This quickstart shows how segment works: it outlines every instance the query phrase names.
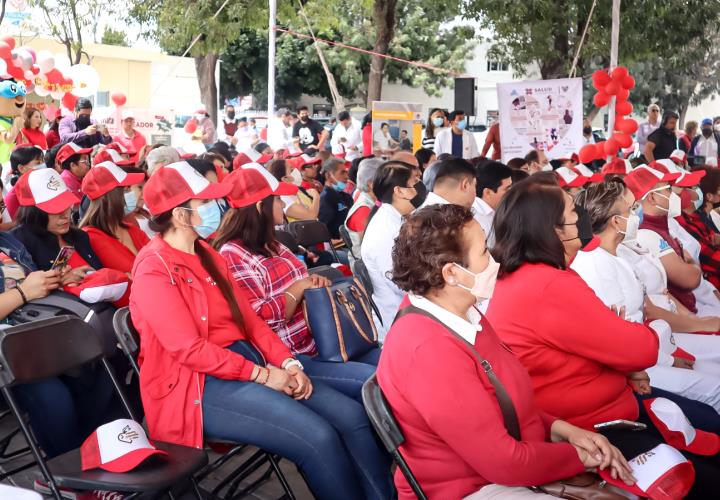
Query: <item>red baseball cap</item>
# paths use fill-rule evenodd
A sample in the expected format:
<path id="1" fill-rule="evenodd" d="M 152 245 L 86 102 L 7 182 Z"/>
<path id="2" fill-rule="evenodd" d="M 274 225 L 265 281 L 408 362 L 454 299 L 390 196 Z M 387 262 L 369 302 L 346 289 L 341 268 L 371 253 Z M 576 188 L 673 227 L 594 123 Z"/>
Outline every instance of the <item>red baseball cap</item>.
<path id="1" fill-rule="evenodd" d="M 225 197 L 230 192 L 231 186 L 224 183 L 211 183 L 191 166 L 188 162 L 182 161 L 159 167 L 144 186 L 143 196 L 146 207 L 152 215 L 158 215 L 168 211 L 192 199 L 217 199 Z"/>
<path id="2" fill-rule="evenodd" d="M 95 155 L 93 159 L 93 165 L 97 165 L 104 162 L 111 162 L 117 165 L 122 166 L 130 166 L 135 164 L 135 162 L 131 160 L 122 157 L 118 151 L 114 149 L 104 148 Z"/>
<path id="3" fill-rule="evenodd" d="M 75 155 L 84 154 L 89 154 L 92 150 L 92 148 L 84 148 L 72 142 L 70 142 L 62 146 L 58 151 L 56 157 L 56 163 L 61 164 L 71 157 Z"/>
<path id="4" fill-rule="evenodd" d="M 129 278 L 127 274 L 110 268 L 103 268 L 87 274 L 83 280 L 75 286 L 65 288 L 65 291 L 76 296 L 86 303 L 113 302 L 120 300 L 128 291 L 129 283 Z"/>
<path id="5" fill-rule="evenodd" d="M 126 147 L 122 144 L 118 142 L 113 142 L 105 146 L 105 149 L 110 149 L 115 150 L 121 154 L 134 155 L 138 152 L 137 151 L 131 150 Z"/>
<path id="6" fill-rule="evenodd" d="M 589 182 L 595 183 L 604 181 L 604 175 L 600 173 L 595 173 L 591 170 L 585 165 L 581 163 L 580 163 L 570 168 L 580 175 L 589 178 Z"/>
<path id="7" fill-rule="evenodd" d="M 685 152 L 679 149 L 675 149 L 670 155 L 669 159 L 675 162 L 678 162 L 685 163 L 687 156 Z"/>
<path id="8" fill-rule="evenodd" d="M 258 152 L 253 148 L 249 148 L 237 154 L 233 160 L 233 168 L 236 169 L 246 164 L 253 163 L 264 164 L 273 159 L 273 155 L 267 154 L 264 155 Z"/>
<path id="9" fill-rule="evenodd" d="M 128 472 L 153 455 L 168 456 L 167 452 L 153 447 L 140 423 L 127 419 L 119 419 L 98 427 L 83 443 L 80 450 L 81 460 L 81 467 L 83 471 L 99 468 L 116 473 Z"/>
<path id="10" fill-rule="evenodd" d="M 625 177 L 624 181 L 627 186 L 633 193 L 638 201 L 643 198 L 658 184 L 664 182 L 670 183 L 678 178 L 680 174 L 671 174 L 654 169 L 646 165 L 640 165 Z"/>
<path id="11" fill-rule="evenodd" d="M 183 160 L 195 158 L 197 155 L 194 153 L 186 151 L 184 148 L 178 147 L 174 149 L 176 149 L 178 153 L 180 158 Z"/>
<path id="12" fill-rule="evenodd" d="M 714 433 L 695 429 L 690 423 L 680 407 L 673 401 L 660 397 L 642 401 L 650 418 L 667 443 L 680 450 L 686 450 L 697 455 L 714 456 L 720 452 L 720 436 Z"/>
<path id="13" fill-rule="evenodd" d="M 269 196 L 274 195 L 284 196 L 289 195 L 295 195 L 298 191 L 298 187 L 292 184 L 285 182 L 280 182 L 262 166 L 256 163 L 251 163 L 234 170 L 226 176 L 222 183 L 231 186 L 231 190 L 227 196 L 228 203 L 234 208 L 242 208 L 253 204 L 264 199 Z"/>
<path id="14" fill-rule="evenodd" d="M 81 189 L 91 200 L 95 200 L 115 188 L 136 185 L 142 183 L 145 179 L 145 174 L 141 173 L 128 173 L 123 170 L 112 162 L 106 161 L 93 166 L 83 179 Z"/>
<path id="15" fill-rule="evenodd" d="M 34 206 L 49 214 L 59 214 L 81 201 L 67 187 L 60 175 L 54 169 L 46 168 L 28 171 L 20 177 L 15 186 L 15 190 L 19 205 L 24 206 Z"/>
<path id="16" fill-rule="evenodd" d="M 581 187 L 590 182 L 589 178 L 581 175 L 571 169 L 567 167 L 561 167 L 557 169 L 556 168 L 555 172 L 558 178 L 558 182 L 560 187 Z"/>
<path id="17" fill-rule="evenodd" d="M 681 187 L 693 187 L 698 185 L 700 181 L 707 173 L 705 170 L 699 170 L 690 172 L 678 167 L 671 159 L 662 159 L 652 163 L 650 165 L 659 170 L 673 174 L 679 174 L 679 177 L 672 183 L 676 186 Z"/>
<path id="18" fill-rule="evenodd" d="M 633 170 L 632 165 L 630 161 L 622 158 L 613 158 L 612 160 L 604 165 L 601 171 L 603 177 L 606 175 L 627 175 Z"/>

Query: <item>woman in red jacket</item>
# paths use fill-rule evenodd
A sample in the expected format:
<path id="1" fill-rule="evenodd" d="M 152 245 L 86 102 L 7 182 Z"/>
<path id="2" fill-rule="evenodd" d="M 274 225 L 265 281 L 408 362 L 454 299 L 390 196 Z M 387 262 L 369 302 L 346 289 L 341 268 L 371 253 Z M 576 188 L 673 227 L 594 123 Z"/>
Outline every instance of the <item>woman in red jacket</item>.
<path id="1" fill-rule="evenodd" d="M 149 240 L 147 236 L 137 225 L 124 222 L 124 218 L 133 212 L 137 206 L 137 193 L 134 187 L 145 181 L 145 175 L 141 173 L 128 173 L 113 163 L 107 161 L 94 166 L 83 179 L 82 191 L 91 201 L 89 206 L 79 226 L 88 234 L 92 249 L 102 262 L 103 266 L 127 273 L 131 272 L 137 254 Z"/>
<path id="2" fill-rule="evenodd" d="M 377 373 L 379 383 L 406 438 L 401 450 L 423 489 L 430 498 L 462 498 L 472 494 L 472 499 L 497 498 L 552 498 L 523 488 L 573 476 L 589 468 L 610 468 L 614 477 L 621 476 L 629 485 L 634 482 L 625 459 L 603 436 L 576 427 L 539 410 L 534 401 L 532 385 L 526 370 L 496 336 L 490 324 L 473 305 L 492 296 L 498 266 L 487 251 L 484 232 L 468 209 L 457 205 L 435 205 L 416 212 L 403 224 L 394 247 L 392 280 L 408 294 L 386 339 Z M 485 358 L 507 392 L 517 415 L 515 422 L 520 437 L 513 437 L 512 424 L 504 419 L 497 395 L 500 391 L 494 386 L 475 352 Z M 403 476 L 398 471 L 396 481 L 401 499 L 415 498 Z"/>
<path id="3" fill-rule="evenodd" d="M 230 185 L 210 182 L 185 162 L 177 162 L 157 169 L 144 188 L 145 203 L 152 216 L 151 227 L 159 234 L 139 252 L 134 265 L 130 307 L 133 322 L 141 335 L 140 387 L 151 438 L 202 448 L 204 436 L 254 445 L 293 460 L 303 471 L 315 496 L 322 499 L 390 498 L 391 492 L 388 457 L 379 450 L 362 405 L 320 383 L 312 383 L 285 345 L 256 313 L 230 274 L 225 260 L 203 240 L 218 229 L 221 217 L 217 199 L 228 195 Z"/>
<path id="4" fill-rule="evenodd" d="M 626 321 L 600 301 L 578 274 L 566 269 L 581 247 L 586 234 L 592 235 L 592 224 L 573 204 L 572 198 L 558 187 L 538 184 L 531 178 L 512 187 L 497 209 L 494 222 L 496 241 L 492 251 L 500 263 L 499 279 L 486 315 L 501 338 L 513 351 L 530 373 L 539 407 L 583 428 L 590 429 L 596 424 L 621 419 L 644 422 L 648 427 L 648 431 L 612 430 L 603 432 L 627 457 L 634 457 L 664 441 L 635 397 L 630 383 L 648 385 L 642 390 L 649 390 L 649 380 L 642 381 L 643 370 L 657 363 L 658 339 L 654 332 L 643 324 Z M 720 416 L 709 406 L 652 388 L 652 397 L 660 396 L 677 402 L 696 428 L 717 432 Z M 696 468 L 697 478 L 693 492 L 700 493 L 718 489 L 718 460 L 714 457 L 688 456 Z"/>

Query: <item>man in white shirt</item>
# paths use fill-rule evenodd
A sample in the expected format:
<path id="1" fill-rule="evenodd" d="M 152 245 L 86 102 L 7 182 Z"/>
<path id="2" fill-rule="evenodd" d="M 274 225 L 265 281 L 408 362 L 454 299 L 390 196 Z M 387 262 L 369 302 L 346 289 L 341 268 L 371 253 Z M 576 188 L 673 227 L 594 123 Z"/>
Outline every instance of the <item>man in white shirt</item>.
<path id="1" fill-rule="evenodd" d="M 278 151 L 284 149 L 291 149 L 293 145 L 292 138 L 291 113 L 287 109 L 283 109 L 276 112 L 276 116 L 268 124 L 268 131 L 267 142 L 274 151 Z"/>
<path id="2" fill-rule="evenodd" d="M 332 154 L 338 156 L 344 155 L 345 160 L 351 161 L 359 157 L 363 154 L 362 149 L 362 137 L 360 125 L 359 121 L 353 120 L 348 111 L 342 111 L 337 116 L 337 124 L 333 130 L 331 142 Z"/>
<path id="3" fill-rule="evenodd" d="M 446 128 L 437 133 L 435 140 L 434 149 L 436 155 L 439 156 L 444 153 L 450 154 L 458 158 L 462 158 L 467 160 L 475 158 L 479 156 L 479 151 L 474 137 L 472 133 L 466 130 L 467 122 L 464 112 L 460 110 L 454 110 L 449 116 L 451 127 Z"/>
<path id="4" fill-rule="evenodd" d="M 238 151 L 242 151 L 251 147 L 257 142 L 258 138 L 257 134 L 250 128 L 246 117 L 241 117 L 238 121 L 238 128 L 233 137 L 233 141 Z"/>
<path id="5" fill-rule="evenodd" d="M 476 198 L 476 184 L 475 171 L 472 165 L 466 161 L 459 158 L 451 158 L 438 162 L 437 173 L 432 192 L 428 193 L 427 197 L 423 204 L 417 209 L 420 210 L 427 206 L 437 204 L 455 204 L 471 208 Z"/>
<path id="6" fill-rule="evenodd" d="M 649 135 L 660 127 L 660 107 L 656 104 L 651 104 L 648 108 L 648 121 L 639 126 L 636 136 L 640 151 L 643 151 Z"/>
<path id="7" fill-rule="evenodd" d="M 487 245 L 490 249 L 494 245 L 495 237 L 492 225 L 495 212 L 502 199 L 512 184 L 512 170 L 504 164 L 500 162 L 493 161 L 484 165 L 477 170 L 476 177 L 476 190 L 477 196 L 473 204 L 474 217 L 484 229 L 486 236 Z"/>
<path id="8" fill-rule="evenodd" d="M 718 157 L 720 154 L 718 139 L 720 134 L 713 129 L 713 121 L 709 118 L 705 118 L 701 123 L 701 133 L 696 136 L 691 144 L 690 154 L 689 152 L 690 159 L 693 165 L 706 165 L 716 167 L 718 166 Z"/>

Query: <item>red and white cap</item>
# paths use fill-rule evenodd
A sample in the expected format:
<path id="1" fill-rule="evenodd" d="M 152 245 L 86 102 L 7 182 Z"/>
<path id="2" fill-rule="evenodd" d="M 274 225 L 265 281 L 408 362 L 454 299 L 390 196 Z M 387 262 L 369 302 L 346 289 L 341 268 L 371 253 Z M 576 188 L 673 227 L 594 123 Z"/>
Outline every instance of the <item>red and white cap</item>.
<path id="1" fill-rule="evenodd" d="M 191 166 L 188 162 L 181 161 L 157 168 L 144 187 L 143 194 L 145 206 L 152 215 L 159 215 L 180 205 L 191 199 L 216 199 L 225 197 L 229 192 L 231 187 L 227 184 L 211 183 Z"/>
<path id="2" fill-rule="evenodd" d="M 99 468 L 116 473 L 128 472 L 136 467 L 150 456 L 157 455 L 168 456 L 167 452 L 155 448 L 150 442 L 141 425 L 137 422 L 127 419 L 119 419 L 98 427 L 83 443 L 80 450 L 81 460 L 81 467 L 83 471 Z"/>
<path id="3" fill-rule="evenodd" d="M 695 471 L 692 463 L 683 456 L 678 450 L 666 444 L 660 444 L 654 448 L 628 461 L 633 474 L 637 481 L 633 486 L 628 486 L 620 479 L 613 479 L 609 468 L 599 472 L 600 476 L 609 483 L 624 490 L 644 498 L 655 500 L 679 500 L 685 497 L 692 487 L 695 479 Z"/>
<path id="4" fill-rule="evenodd" d="M 624 181 L 627 186 L 633 193 L 637 200 L 643 199 L 657 184 L 664 182 L 670 183 L 678 178 L 680 174 L 672 174 L 663 172 L 650 167 L 646 165 L 640 165 L 625 177 Z"/>
<path id="5" fill-rule="evenodd" d="M 561 167 L 555 170 L 556 175 L 557 174 L 559 186 L 563 188 L 568 187 L 581 187 L 590 182 L 590 178 L 581 175 L 571 169 L 567 167 Z"/>
<path id="6" fill-rule="evenodd" d="M 15 192 L 20 206 L 34 206 L 49 214 L 59 214 L 81 201 L 67 187 L 60 175 L 54 169 L 47 168 L 28 171 L 20 177 L 15 186 Z"/>
<path id="7" fill-rule="evenodd" d="M 684 164 L 686 161 L 687 156 L 685 152 L 679 149 L 677 149 L 671 152 L 669 159 L 674 162 L 679 162 Z"/>
<path id="8" fill-rule="evenodd" d="M 110 268 L 102 268 L 86 275 L 82 282 L 78 283 L 77 286 L 65 287 L 64 291 L 71 293 L 87 303 L 112 302 L 118 301 L 124 296 L 128 289 L 129 283 L 129 278 L 127 274 Z"/>
<path id="9" fill-rule="evenodd" d="M 258 152 L 253 148 L 249 148 L 237 154 L 233 160 L 233 168 L 237 169 L 246 164 L 252 163 L 265 164 L 273 158 L 273 155 L 266 154 L 264 155 Z"/>
<path id="10" fill-rule="evenodd" d="M 589 178 L 589 182 L 603 182 L 604 176 L 599 173 L 595 173 L 591 170 L 585 165 L 580 163 L 571 168 L 580 175 Z"/>
<path id="11" fill-rule="evenodd" d="M 676 186 L 681 187 L 693 187 L 698 185 L 700 181 L 707 173 L 705 170 L 699 170 L 690 172 L 678 167 L 671 159 L 662 159 L 649 164 L 655 169 L 673 174 L 679 174 L 679 177 L 672 183 Z"/>
<path id="12" fill-rule="evenodd" d="M 137 151 L 131 150 L 126 147 L 122 144 L 118 142 L 112 142 L 104 147 L 104 149 L 111 149 L 116 151 L 122 155 L 133 155 L 137 153 Z"/>
<path id="13" fill-rule="evenodd" d="M 135 164 L 135 162 L 126 158 L 122 157 L 120 153 L 114 149 L 104 148 L 95 155 L 93 159 L 93 164 L 94 166 L 104 162 L 111 162 L 117 165 L 124 166 L 130 166 Z"/>
<path id="14" fill-rule="evenodd" d="M 81 189 L 92 201 L 109 192 L 114 188 L 132 186 L 142 183 L 145 179 L 145 174 L 141 173 L 128 173 L 110 161 L 106 161 L 95 165 L 86 175 L 83 179 Z"/>
<path id="15" fill-rule="evenodd" d="M 665 398 L 644 399 L 643 403 L 650 418 L 669 445 L 679 449 L 686 450 L 697 455 L 714 456 L 720 452 L 720 436 L 714 433 L 700 430 L 693 427 L 679 406 L 674 402 Z"/>
<path id="16" fill-rule="evenodd" d="M 622 158 L 613 158 L 612 160 L 604 165 L 601 171 L 602 176 L 609 175 L 627 175 L 633 170 L 632 165 L 630 161 Z"/>
<path id="17" fill-rule="evenodd" d="M 62 146 L 58 151 L 56 157 L 56 163 L 61 164 L 71 157 L 75 155 L 84 154 L 89 154 L 92 150 L 92 148 L 84 148 L 72 142 L 70 142 Z"/>
<path id="18" fill-rule="evenodd" d="M 292 184 L 285 182 L 280 182 L 262 166 L 256 163 L 251 163 L 234 170 L 226 176 L 222 183 L 231 186 L 231 190 L 226 198 L 231 207 L 236 208 L 246 207 L 264 199 L 269 196 L 274 195 L 284 196 L 287 195 L 295 195 L 298 191 L 298 187 Z"/>
<path id="19" fill-rule="evenodd" d="M 294 157 L 292 161 L 292 167 L 299 169 L 307 165 L 315 164 L 320 162 L 323 160 L 318 156 L 311 156 L 303 153 Z"/>

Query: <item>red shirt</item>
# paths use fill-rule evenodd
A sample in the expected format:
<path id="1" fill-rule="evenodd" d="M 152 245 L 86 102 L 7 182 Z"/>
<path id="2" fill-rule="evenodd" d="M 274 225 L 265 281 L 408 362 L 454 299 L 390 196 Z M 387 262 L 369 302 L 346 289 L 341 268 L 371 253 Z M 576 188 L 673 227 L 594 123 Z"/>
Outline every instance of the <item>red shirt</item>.
<path id="1" fill-rule="evenodd" d="M 362 130 L 361 135 L 362 133 L 363 155 L 367 156 L 371 155 L 373 150 L 372 145 L 372 124 L 367 124 Z"/>
<path id="2" fill-rule="evenodd" d="M 133 162 L 137 163 L 142 149 L 147 143 L 146 139 L 142 133 L 136 130 L 134 131 L 134 135 L 131 137 L 126 134 L 122 129 L 119 134 L 113 137 L 113 141 L 119 143 L 124 146 L 127 150 L 136 152 L 130 158 Z"/>
<path id="3" fill-rule="evenodd" d="M 90 240 L 91 248 L 102 262 L 103 266 L 129 274 L 132 270 L 136 255 L 118 239 L 94 227 L 86 227 L 82 229 L 88 234 Z M 128 225 L 124 227 L 128 232 L 138 253 L 146 243 L 150 242 L 148 236 L 136 225 Z"/>
<path id="4" fill-rule="evenodd" d="M 12 220 L 15 220 L 17 213 L 19 209 L 19 202 L 13 186 L 9 189 L 4 198 L 4 202 L 9 215 Z"/>
<path id="5" fill-rule="evenodd" d="M 656 364 L 658 355 L 658 338 L 651 329 L 642 324 L 629 322 L 620 318 L 600 301 L 590 287 L 573 271 L 565 271 L 543 264 L 525 264 L 516 271 L 498 281 L 486 315 L 502 340 L 510 347 L 527 369 L 532 379 L 538 404 L 540 408 L 587 430 L 597 423 L 618 419 L 636 420 L 639 413 L 638 404 L 627 381 L 627 373 L 644 370 Z"/>
<path id="6" fill-rule="evenodd" d="M 22 128 L 15 141 L 19 144 L 25 143 L 29 143 L 40 148 L 44 151 L 48 149 L 48 146 L 45 134 L 41 130 L 37 129 Z"/>
<path id="7" fill-rule="evenodd" d="M 460 499 L 489 484 L 524 486 L 541 484 L 578 474 L 584 470 L 574 448 L 567 443 L 549 443 L 550 427 L 556 419 L 540 411 L 536 405 L 531 380 L 522 364 L 503 346 L 486 319 L 482 318 L 474 346 L 490 363 L 513 401 L 518 417 L 522 441 L 517 441 L 508 434 L 492 385 L 471 350 L 435 321 L 421 315 L 409 315 L 401 318 L 389 330 L 377 371 L 378 381 L 405 436 L 401 450 L 410 467 L 429 498 Z M 415 497 L 399 469 L 394 476 L 400 500 L 409 500 Z M 400 308 L 410 304 L 406 296 Z"/>
<path id="8" fill-rule="evenodd" d="M 346 226 L 352 231 L 357 232 L 361 232 L 365 230 L 371 211 L 371 207 L 362 206 L 355 211 L 352 216 L 348 218 L 346 222 Z"/>
<path id="9" fill-rule="evenodd" d="M 46 139 L 47 147 L 50 148 L 60 143 L 60 137 L 58 131 L 52 129 L 48 131 L 46 135 Z M 53 166 L 48 166 L 49 168 L 53 168 Z"/>

